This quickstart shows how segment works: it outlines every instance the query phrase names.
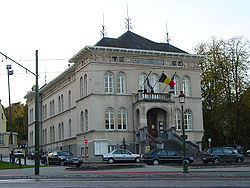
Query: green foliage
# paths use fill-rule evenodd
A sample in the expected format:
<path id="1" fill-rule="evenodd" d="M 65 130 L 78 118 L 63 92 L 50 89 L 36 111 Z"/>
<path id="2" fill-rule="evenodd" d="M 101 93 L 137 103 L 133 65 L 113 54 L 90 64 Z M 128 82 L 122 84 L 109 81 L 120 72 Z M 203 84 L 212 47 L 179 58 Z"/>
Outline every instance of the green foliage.
<path id="1" fill-rule="evenodd" d="M 205 59 L 201 61 L 200 65 L 201 71 L 201 87 L 202 95 L 205 136 L 203 141 L 207 142 L 208 137 L 212 138 L 212 146 L 219 146 L 236 143 L 236 144 L 249 145 L 249 106 L 249 82 L 247 72 L 249 69 L 250 44 L 248 40 L 246 40 L 241 37 L 235 37 L 228 40 L 217 40 L 213 37 L 211 42 L 199 44 L 195 49 L 198 54 L 206 55 Z"/>
<path id="2" fill-rule="evenodd" d="M 11 105 L 11 119 L 12 131 L 18 133 L 18 141 L 17 139 L 18 144 L 22 144 L 26 139 L 27 141 L 27 117 L 28 119 L 27 110 L 27 105 L 24 105 L 20 103 L 15 103 Z M 10 108 L 8 107 L 6 108 L 5 109 L 5 113 L 7 120 L 7 131 L 10 131 L 11 128 L 9 124 L 10 114 Z"/>
<path id="3" fill-rule="evenodd" d="M 12 169 L 12 163 L 8 162 L 2 162 L 4 161 L 1 162 L 0 160 L 0 170 L 8 169 Z M 21 165 L 21 168 L 34 168 L 34 165 Z M 15 163 L 14 165 L 14 169 L 15 169 L 19 168 L 19 164 Z"/>

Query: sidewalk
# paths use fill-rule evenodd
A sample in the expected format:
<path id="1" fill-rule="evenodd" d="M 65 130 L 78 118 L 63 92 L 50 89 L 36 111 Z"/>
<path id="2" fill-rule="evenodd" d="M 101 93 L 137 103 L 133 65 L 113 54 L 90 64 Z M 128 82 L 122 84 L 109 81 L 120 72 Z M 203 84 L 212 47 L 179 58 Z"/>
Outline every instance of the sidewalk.
<path id="1" fill-rule="evenodd" d="M 0 179 L 44 179 L 67 178 L 89 178 L 93 179 L 98 178 L 174 178 L 183 177 L 187 178 L 202 177 L 209 177 L 213 178 L 226 177 L 250 178 L 250 166 L 225 167 L 221 166 L 211 168 L 197 168 L 190 166 L 188 174 L 182 173 L 182 166 L 166 166 L 160 165 L 158 166 L 146 165 L 143 167 L 128 168 L 125 166 L 114 169 L 103 169 L 91 170 L 87 169 L 88 167 L 83 164 L 81 169 L 74 169 L 67 167 L 62 166 L 42 167 L 39 168 L 39 175 L 34 175 L 34 168 L 16 169 L 0 170 Z"/>

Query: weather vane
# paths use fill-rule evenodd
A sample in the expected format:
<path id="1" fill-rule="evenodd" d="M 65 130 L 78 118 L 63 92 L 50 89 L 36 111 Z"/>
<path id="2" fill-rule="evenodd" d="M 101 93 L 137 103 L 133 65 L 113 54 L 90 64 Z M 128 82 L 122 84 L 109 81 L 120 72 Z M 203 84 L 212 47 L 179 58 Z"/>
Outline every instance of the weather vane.
<path id="1" fill-rule="evenodd" d="M 170 43 L 171 39 L 170 40 L 169 35 L 167 27 L 167 20 L 166 22 L 166 39 L 165 39 L 168 44 Z"/>
<path id="2" fill-rule="evenodd" d="M 103 21 L 102 30 L 100 31 L 103 38 L 108 35 L 107 34 L 107 33 L 105 29 L 104 22 L 104 13 L 103 16 Z"/>
<path id="3" fill-rule="evenodd" d="M 127 6 L 127 18 L 125 18 L 126 22 L 125 23 L 125 28 L 128 29 L 128 32 L 131 28 L 132 30 L 132 25 L 130 21 L 132 19 L 129 18 L 128 9 L 128 4 Z"/>

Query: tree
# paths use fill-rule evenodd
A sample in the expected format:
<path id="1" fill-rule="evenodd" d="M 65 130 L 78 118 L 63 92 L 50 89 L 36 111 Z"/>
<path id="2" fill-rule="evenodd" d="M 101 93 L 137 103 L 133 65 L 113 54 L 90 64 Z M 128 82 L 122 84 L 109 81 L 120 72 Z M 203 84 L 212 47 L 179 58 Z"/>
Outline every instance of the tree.
<path id="1" fill-rule="evenodd" d="M 199 44 L 194 50 L 199 54 L 206 55 L 206 58 L 200 63 L 201 73 L 201 86 L 203 107 L 203 111 L 205 134 L 205 140 L 210 137 L 212 138 L 215 145 L 222 145 L 235 142 L 242 145 L 247 135 L 241 131 L 245 130 L 246 124 L 242 125 L 242 116 L 247 110 L 247 108 L 242 108 L 243 101 L 247 99 L 241 96 L 247 95 L 249 83 L 247 72 L 249 68 L 249 56 L 250 54 L 249 49 L 250 45 L 249 41 L 241 37 L 235 37 L 228 40 L 217 40 L 213 37 L 211 42 Z"/>
<path id="2" fill-rule="evenodd" d="M 19 102 L 20 103 L 13 103 L 11 106 L 11 117 L 12 131 L 18 133 L 18 137 L 17 143 L 19 144 L 23 144 L 27 139 L 27 118 L 28 118 L 27 111 L 27 105 L 24 105 Z M 8 106 L 6 109 L 5 107 L 5 113 L 7 120 L 7 131 L 11 131 L 10 130 L 9 124 L 10 110 Z"/>

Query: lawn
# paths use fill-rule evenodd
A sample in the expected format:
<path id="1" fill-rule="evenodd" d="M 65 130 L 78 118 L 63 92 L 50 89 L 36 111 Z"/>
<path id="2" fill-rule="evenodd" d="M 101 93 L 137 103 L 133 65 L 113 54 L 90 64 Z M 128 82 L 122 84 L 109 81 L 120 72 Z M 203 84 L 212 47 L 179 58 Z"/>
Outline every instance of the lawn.
<path id="1" fill-rule="evenodd" d="M 10 162 L 6 162 L 2 161 L 2 163 L 0 160 L 0 170 L 7 169 L 12 169 L 12 164 Z M 21 168 L 34 168 L 34 165 L 21 165 Z M 19 164 L 17 163 L 15 163 L 14 168 L 15 169 L 19 168 Z"/>

